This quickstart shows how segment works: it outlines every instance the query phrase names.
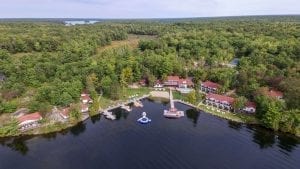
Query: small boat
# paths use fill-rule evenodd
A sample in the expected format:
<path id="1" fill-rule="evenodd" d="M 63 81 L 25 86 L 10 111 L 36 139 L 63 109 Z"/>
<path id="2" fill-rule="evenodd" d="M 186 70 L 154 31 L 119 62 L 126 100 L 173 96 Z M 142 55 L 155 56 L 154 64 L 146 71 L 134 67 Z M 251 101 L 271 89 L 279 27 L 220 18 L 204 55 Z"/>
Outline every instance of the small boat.
<path id="1" fill-rule="evenodd" d="M 131 110 L 130 106 L 123 105 L 122 104 L 121 109 L 127 110 L 126 111 L 130 112 Z"/>
<path id="2" fill-rule="evenodd" d="M 142 115 L 142 117 L 137 120 L 138 122 L 142 124 L 146 124 L 151 122 L 151 118 L 150 120 L 147 116 L 146 118 L 146 112 L 143 112 Z"/>

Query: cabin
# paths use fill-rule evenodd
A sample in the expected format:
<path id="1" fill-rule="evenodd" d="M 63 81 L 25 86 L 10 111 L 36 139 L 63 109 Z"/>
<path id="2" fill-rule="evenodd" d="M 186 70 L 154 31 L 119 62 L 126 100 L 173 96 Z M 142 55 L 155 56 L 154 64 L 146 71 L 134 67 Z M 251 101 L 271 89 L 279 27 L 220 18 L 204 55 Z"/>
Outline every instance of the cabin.
<path id="1" fill-rule="evenodd" d="M 218 89 L 222 88 L 220 87 L 222 86 L 217 83 L 215 83 L 210 81 L 206 81 L 202 83 L 201 84 L 200 90 L 207 93 L 217 93 Z"/>
<path id="2" fill-rule="evenodd" d="M 70 116 L 70 108 L 63 108 L 59 113 L 62 118 L 64 119 L 68 119 Z"/>
<path id="3" fill-rule="evenodd" d="M 184 79 L 180 79 L 178 86 L 176 89 L 178 91 L 183 94 L 187 94 L 193 91 L 195 89 L 191 88 L 195 85 L 194 84 L 192 81 L 192 78 L 188 78 Z"/>
<path id="4" fill-rule="evenodd" d="M 166 81 L 164 83 L 165 86 L 173 87 L 184 88 L 193 87 L 194 85 L 194 84 L 191 77 L 185 78 L 181 78 L 178 76 L 168 76 Z"/>
<path id="5" fill-rule="evenodd" d="M 21 130 L 27 129 L 35 127 L 39 125 L 39 121 L 43 119 L 40 113 L 39 112 L 35 112 L 35 113 L 28 114 L 21 116 L 17 118 L 18 122 L 18 125 Z"/>
<path id="6" fill-rule="evenodd" d="M 206 104 L 214 106 L 221 109 L 228 110 L 232 110 L 233 108 L 234 98 L 226 96 L 216 94 L 212 93 L 210 93 L 206 95 L 206 99 L 205 102 Z"/>
<path id="7" fill-rule="evenodd" d="M 185 88 L 194 87 L 194 84 L 191 77 L 190 77 L 183 79 L 179 79 L 178 86 L 178 88 Z"/>
<path id="8" fill-rule="evenodd" d="M 81 95 L 80 99 L 83 104 L 86 104 L 94 102 L 93 101 L 90 97 L 90 95 L 85 92 L 84 91 Z"/>
<path id="9" fill-rule="evenodd" d="M 81 113 L 85 113 L 89 111 L 89 109 L 88 105 L 84 104 L 81 104 Z"/>
<path id="10" fill-rule="evenodd" d="M 269 90 L 266 94 L 267 96 L 278 99 L 278 100 L 283 99 L 283 93 L 281 91 L 270 89 L 272 90 Z"/>
<path id="11" fill-rule="evenodd" d="M 178 87 L 180 79 L 179 76 L 167 76 L 167 79 L 164 83 L 165 86 L 174 87 Z"/>
<path id="12" fill-rule="evenodd" d="M 248 113 L 255 113 L 256 111 L 256 104 L 253 102 L 248 101 L 245 106 L 242 110 L 243 112 Z"/>

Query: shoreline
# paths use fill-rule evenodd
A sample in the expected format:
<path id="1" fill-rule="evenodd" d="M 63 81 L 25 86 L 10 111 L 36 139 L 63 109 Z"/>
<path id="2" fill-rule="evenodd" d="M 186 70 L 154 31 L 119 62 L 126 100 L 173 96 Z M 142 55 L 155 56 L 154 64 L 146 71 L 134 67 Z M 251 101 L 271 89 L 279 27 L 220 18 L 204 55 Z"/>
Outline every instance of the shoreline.
<path id="1" fill-rule="evenodd" d="M 202 103 L 198 104 L 200 105 L 195 105 L 187 102 L 183 100 L 175 99 L 174 98 L 174 102 L 181 103 L 196 109 L 199 111 L 202 111 L 206 113 L 214 116 L 220 118 L 234 122 L 240 123 L 242 124 L 257 125 L 265 128 L 253 115 L 249 115 L 238 113 L 225 112 L 223 113 L 219 110 L 212 108 L 206 108 L 210 106 L 208 106 Z M 90 115 L 79 120 L 75 122 L 69 121 L 65 123 L 55 123 L 51 125 L 47 126 L 43 126 L 46 127 L 54 127 L 51 131 L 51 129 L 44 132 L 38 132 L 37 133 L 38 129 L 43 129 L 43 127 L 41 127 L 26 131 L 26 132 L 13 135 L 0 136 L 0 139 L 28 136 L 36 136 L 54 133 L 63 131 L 64 130 L 71 128 L 89 119 L 94 116 L 101 115 L 103 111 L 107 110 L 111 110 L 115 109 L 119 107 L 123 104 L 129 104 L 133 102 L 134 100 L 129 100 L 122 102 L 122 104 L 121 104 L 109 106 L 105 108 L 100 110 L 95 114 L 94 113 L 91 117 Z M 152 96 L 151 94 L 147 94 L 149 95 L 144 95 L 135 100 L 142 100 L 148 98 L 148 99 L 162 101 L 167 101 L 167 98 L 165 97 Z M 275 131 L 271 129 L 269 129 L 270 131 L 275 132 L 279 132 L 292 135 L 292 136 L 299 137 L 300 139 L 300 135 L 295 134 L 282 131 Z"/>

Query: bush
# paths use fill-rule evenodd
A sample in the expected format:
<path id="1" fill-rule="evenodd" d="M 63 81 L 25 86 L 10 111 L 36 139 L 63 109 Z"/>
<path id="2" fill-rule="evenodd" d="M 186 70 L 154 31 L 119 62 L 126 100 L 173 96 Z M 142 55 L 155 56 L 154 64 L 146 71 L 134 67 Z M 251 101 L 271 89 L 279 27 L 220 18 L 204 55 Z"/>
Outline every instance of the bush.
<path id="1" fill-rule="evenodd" d="M 18 134 L 18 124 L 16 120 L 15 119 L 13 120 L 9 123 L 1 127 L 0 128 L 0 137 L 6 136 L 10 135 L 9 136 Z"/>
<path id="2" fill-rule="evenodd" d="M 14 113 L 12 112 L 16 111 L 17 107 L 17 104 L 14 102 L 3 102 L 5 103 L 0 103 L 0 113 Z"/>

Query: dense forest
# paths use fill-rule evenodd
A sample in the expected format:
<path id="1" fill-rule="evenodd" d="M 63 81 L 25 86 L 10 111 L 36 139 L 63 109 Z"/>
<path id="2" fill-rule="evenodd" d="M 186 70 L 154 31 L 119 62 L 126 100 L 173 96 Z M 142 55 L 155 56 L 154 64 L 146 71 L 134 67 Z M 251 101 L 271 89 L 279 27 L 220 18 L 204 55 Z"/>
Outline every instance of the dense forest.
<path id="1" fill-rule="evenodd" d="M 1 93 L 0 104 L 0 113 L 12 113 L 18 108 L 27 107 L 32 111 L 48 112 L 52 106 L 65 106 L 78 101 L 82 90 L 87 88 L 94 98 L 99 92 L 109 99 L 119 99 L 122 88 L 141 79 L 147 79 L 150 86 L 158 79 L 162 79 L 169 75 L 192 76 L 197 84 L 201 81 L 210 80 L 223 85 L 221 92 L 234 90 L 235 97 L 244 97 L 257 103 L 257 117 L 263 125 L 269 128 L 295 133 L 300 130 L 300 20 L 298 15 L 285 20 L 274 17 L 259 19 L 207 19 L 202 21 L 184 20 L 170 22 L 164 21 L 108 21 L 90 25 L 66 26 L 58 22 L 14 22 L 10 21 L 0 23 L 0 89 Z M 98 48 L 108 45 L 113 41 L 125 40 L 131 34 L 140 35 L 148 35 L 154 37 L 140 41 L 136 50 L 126 46 L 98 52 Z M 282 91 L 284 95 L 283 101 L 268 97 L 263 94 L 266 89 L 274 89 Z M 239 58 L 239 64 L 234 68 L 226 66 L 233 58 Z"/>

